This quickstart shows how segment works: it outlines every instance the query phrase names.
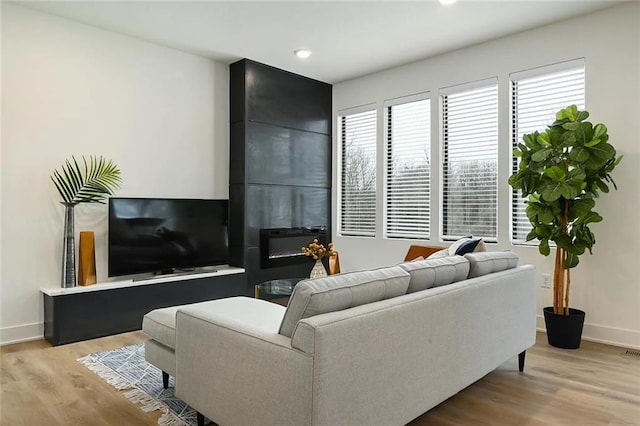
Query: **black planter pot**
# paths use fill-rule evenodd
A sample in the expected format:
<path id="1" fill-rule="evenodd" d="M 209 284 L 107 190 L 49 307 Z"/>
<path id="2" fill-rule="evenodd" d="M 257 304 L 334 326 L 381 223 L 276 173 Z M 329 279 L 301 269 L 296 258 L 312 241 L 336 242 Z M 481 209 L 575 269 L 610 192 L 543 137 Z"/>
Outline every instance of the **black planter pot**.
<path id="1" fill-rule="evenodd" d="M 565 349 L 577 349 L 580 345 L 585 316 L 585 312 L 577 309 L 569 308 L 570 315 L 563 315 L 554 313 L 553 307 L 544 307 L 543 311 L 547 331 L 548 343 L 552 346 Z"/>

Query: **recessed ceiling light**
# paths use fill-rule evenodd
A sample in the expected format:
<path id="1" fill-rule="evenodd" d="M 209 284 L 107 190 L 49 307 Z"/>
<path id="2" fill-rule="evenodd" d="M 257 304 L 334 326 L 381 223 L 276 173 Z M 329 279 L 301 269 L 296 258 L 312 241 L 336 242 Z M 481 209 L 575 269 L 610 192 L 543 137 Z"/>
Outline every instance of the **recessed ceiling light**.
<path id="1" fill-rule="evenodd" d="M 295 51 L 294 49 L 294 54 L 298 57 L 302 59 L 305 59 L 311 56 L 312 52 L 310 50 L 304 49 L 296 49 Z"/>
<path id="2" fill-rule="evenodd" d="M 454 4 L 457 0 L 439 0 L 440 4 L 447 6 Z"/>

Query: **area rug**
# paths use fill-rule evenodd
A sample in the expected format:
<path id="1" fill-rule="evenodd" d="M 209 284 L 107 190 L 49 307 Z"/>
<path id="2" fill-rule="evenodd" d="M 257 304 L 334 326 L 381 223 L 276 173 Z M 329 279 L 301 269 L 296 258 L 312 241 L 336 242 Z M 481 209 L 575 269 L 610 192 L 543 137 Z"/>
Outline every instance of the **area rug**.
<path id="1" fill-rule="evenodd" d="M 169 389 L 164 389 L 162 385 L 162 375 L 159 369 L 144 360 L 144 343 L 138 344 L 101 352 L 93 353 L 77 360 L 116 389 L 123 391 L 123 395 L 132 402 L 139 405 L 146 413 L 160 409 L 163 413 L 157 423 L 163 426 L 170 426 L 197 425 L 196 411 L 174 396 L 174 386 L 173 377 L 170 378 Z"/>

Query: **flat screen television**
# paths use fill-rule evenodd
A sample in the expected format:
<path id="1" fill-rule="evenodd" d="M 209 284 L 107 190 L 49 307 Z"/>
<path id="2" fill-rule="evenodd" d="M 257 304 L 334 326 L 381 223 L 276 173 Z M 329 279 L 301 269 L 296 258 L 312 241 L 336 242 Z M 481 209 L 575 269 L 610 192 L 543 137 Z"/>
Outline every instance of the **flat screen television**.
<path id="1" fill-rule="evenodd" d="M 108 276 L 117 276 L 151 272 L 156 273 L 169 273 L 201 267 L 228 264 L 228 200 L 210 199 L 170 199 L 148 198 L 129 198 L 111 197 L 109 201 L 108 246 Z"/>

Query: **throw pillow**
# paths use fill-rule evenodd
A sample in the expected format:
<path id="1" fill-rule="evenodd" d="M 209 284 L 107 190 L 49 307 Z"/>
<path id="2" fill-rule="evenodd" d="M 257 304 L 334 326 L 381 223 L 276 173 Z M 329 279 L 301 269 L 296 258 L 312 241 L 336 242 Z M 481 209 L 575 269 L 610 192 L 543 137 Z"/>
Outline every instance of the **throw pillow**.
<path id="1" fill-rule="evenodd" d="M 463 255 L 467 253 L 476 252 L 482 252 L 487 251 L 486 246 L 484 242 L 481 238 L 474 238 L 471 236 L 461 238 L 450 245 L 447 250 L 449 256 L 458 255 Z"/>
<path id="2" fill-rule="evenodd" d="M 470 239 L 463 242 L 459 245 L 455 252 L 456 255 L 460 255 L 461 256 L 468 253 L 474 252 L 481 240 L 481 239 L 477 238 L 479 239 Z"/>
<path id="3" fill-rule="evenodd" d="M 471 239 L 471 235 L 467 237 L 463 237 L 457 240 L 451 244 L 448 248 L 448 254 L 451 256 L 455 255 L 457 250 L 462 244 Z"/>
<path id="4" fill-rule="evenodd" d="M 449 256 L 448 248 L 446 248 L 431 254 L 426 258 L 428 259 L 435 259 Z"/>

